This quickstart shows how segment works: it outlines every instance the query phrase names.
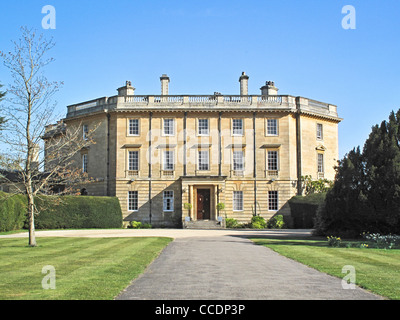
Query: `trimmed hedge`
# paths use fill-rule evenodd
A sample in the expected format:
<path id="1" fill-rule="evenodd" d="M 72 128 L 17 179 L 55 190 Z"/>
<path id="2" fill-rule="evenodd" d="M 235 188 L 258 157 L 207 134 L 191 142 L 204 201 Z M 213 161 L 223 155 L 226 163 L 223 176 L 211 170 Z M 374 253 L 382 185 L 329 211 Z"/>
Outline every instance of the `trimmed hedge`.
<path id="1" fill-rule="evenodd" d="M 316 215 L 318 207 L 325 201 L 326 193 L 315 193 L 305 196 L 295 196 L 291 198 L 288 202 L 290 206 L 291 212 L 291 216 L 293 220 L 293 228 L 298 229 L 309 229 L 314 228 L 314 222 Z"/>
<path id="2" fill-rule="evenodd" d="M 118 198 L 114 197 L 77 196 L 64 196 L 60 197 L 54 196 L 36 197 L 36 205 L 39 209 L 39 213 L 35 218 L 35 225 L 36 229 L 69 229 L 92 228 L 121 228 L 123 223 L 122 218 L 122 213 Z"/>
<path id="3" fill-rule="evenodd" d="M 26 215 L 27 201 L 25 195 L 10 195 L 0 191 L 0 232 L 12 231 L 15 230 L 22 229 L 26 220 Z"/>

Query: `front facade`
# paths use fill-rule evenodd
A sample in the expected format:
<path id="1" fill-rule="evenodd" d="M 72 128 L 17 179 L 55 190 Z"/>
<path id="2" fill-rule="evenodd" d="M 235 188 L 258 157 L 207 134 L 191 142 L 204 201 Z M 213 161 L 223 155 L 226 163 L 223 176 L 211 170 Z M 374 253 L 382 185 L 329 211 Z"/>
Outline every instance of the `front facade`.
<path id="1" fill-rule="evenodd" d="M 94 100 L 69 106 L 67 115 L 63 122 L 67 127 L 81 125 L 83 135 L 95 127 L 94 138 L 96 143 L 83 150 L 76 156 L 75 163 L 96 181 L 84 186 L 85 194 L 101 196 L 117 196 L 120 200 L 125 221 L 137 221 L 148 222 L 155 226 L 180 227 L 188 221 L 211 220 L 219 221 L 223 218 L 234 218 L 241 222 L 248 222 L 255 213 L 267 218 L 284 211 L 286 202 L 293 196 L 302 193 L 301 176 L 309 175 L 316 179 L 321 178 L 334 179 L 335 172 L 333 167 L 338 159 L 338 118 L 336 106 L 304 98 L 277 94 L 278 90 L 271 81 L 261 88 L 261 95 L 248 95 L 248 77 L 244 72 L 239 79 L 241 95 L 222 95 L 218 93 L 209 96 L 169 95 L 168 88 L 170 80 L 165 74 L 161 78 L 161 95 L 137 96 L 130 82 L 118 89 L 118 95 Z M 223 202 L 224 208 L 218 207 Z"/>

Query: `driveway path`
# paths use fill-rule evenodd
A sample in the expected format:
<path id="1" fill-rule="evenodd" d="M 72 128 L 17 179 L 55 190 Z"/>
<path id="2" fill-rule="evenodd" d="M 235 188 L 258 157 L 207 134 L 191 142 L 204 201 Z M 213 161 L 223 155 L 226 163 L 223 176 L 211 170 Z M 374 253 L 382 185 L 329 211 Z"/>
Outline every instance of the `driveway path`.
<path id="1" fill-rule="evenodd" d="M 35 233 L 37 237 L 52 237 L 56 236 L 73 237 L 125 237 L 162 236 L 171 237 L 176 240 L 169 244 L 155 261 L 149 266 L 145 272 L 135 280 L 115 299 L 122 300 L 130 299 L 143 300 L 149 299 L 154 300 L 230 300 L 305 299 L 309 300 L 314 299 L 347 299 L 351 300 L 382 299 L 358 287 L 346 290 L 342 288 L 341 279 L 327 275 L 278 254 L 268 248 L 253 244 L 247 237 L 306 237 L 310 236 L 310 230 L 195 230 L 169 229 L 121 229 L 95 230 L 39 231 Z M 27 237 L 26 233 L 0 236 L 0 238 Z"/>

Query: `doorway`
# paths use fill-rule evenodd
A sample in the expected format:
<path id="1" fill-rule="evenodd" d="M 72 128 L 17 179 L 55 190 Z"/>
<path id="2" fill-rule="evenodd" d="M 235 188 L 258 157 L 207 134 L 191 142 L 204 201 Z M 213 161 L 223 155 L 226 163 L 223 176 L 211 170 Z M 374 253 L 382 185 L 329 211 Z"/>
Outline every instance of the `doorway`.
<path id="1" fill-rule="evenodd" d="M 211 203 L 210 198 L 210 189 L 197 189 L 197 220 L 209 220 L 210 218 L 210 213 L 211 209 L 210 204 Z"/>

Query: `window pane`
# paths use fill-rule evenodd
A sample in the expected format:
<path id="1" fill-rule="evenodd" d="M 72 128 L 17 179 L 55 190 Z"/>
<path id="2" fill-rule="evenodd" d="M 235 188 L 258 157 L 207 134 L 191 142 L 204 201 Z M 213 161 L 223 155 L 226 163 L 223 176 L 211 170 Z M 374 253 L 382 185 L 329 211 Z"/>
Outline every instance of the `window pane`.
<path id="1" fill-rule="evenodd" d="M 232 122 L 233 134 L 236 135 L 243 135 L 243 120 L 241 119 L 233 119 Z"/>
<path id="2" fill-rule="evenodd" d="M 198 156 L 198 170 L 209 170 L 209 151 L 205 150 L 207 151 L 202 150 L 204 151 L 199 151 Z"/>
<path id="3" fill-rule="evenodd" d="M 174 119 L 164 119 L 164 134 L 167 135 L 174 135 Z"/>
<path id="4" fill-rule="evenodd" d="M 278 210 L 278 191 L 269 191 L 268 194 L 268 204 L 269 210 L 276 211 Z"/>
<path id="5" fill-rule="evenodd" d="M 87 135 L 88 137 L 89 130 L 88 125 L 83 125 L 83 139 L 87 140 L 88 139 Z"/>
<path id="6" fill-rule="evenodd" d="M 163 211 L 173 211 L 173 205 L 174 195 L 173 191 L 163 191 Z"/>
<path id="7" fill-rule="evenodd" d="M 139 170 L 139 152 L 137 151 L 129 151 L 129 166 L 128 170 Z"/>
<path id="8" fill-rule="evenodd" d="M 267 134 L 270 135 L 278 135 L 278 126 L 277 119 L 267 119 Z"/>
<path id="9" fill-rule="evenodd" d="M 89 172 L 87 171 L 88 163 L 88 158 L 87 154 L 83 154 L 85 155 L 82 155 L 82 171 L 85 173 Z"/>
<path id="10" fill-rule="evenodd" d="M 277 171 L 278 169 L 278 152 L 276 151 L 268 151 L 268 170 L 273 170 Z"/>
<path id="11" fill-rule="evenodd" d="M 236 211 L 242 211 L 243 209 L 243 191 L 234 191 L 233 194 L 233 210 Z"/>
<path id="12" fill-rule="evenodd" d="M 164 157 L 163 170 L 174 170 L 174 155 L 173 151 L 164 151 Z"/>
<path id="13" fill-rule="evenodd" d="M 324 163 L 323 154 L 320 154 L 319 152 L 318 157 L 318 171 L 319 173 L 323 173 L 324 171 Z"/>
<path id="14" fill-rule="evenodd" d="M 138 209 L 138 191 L 129 191 L 128 194 L 128 210 L 131 211 L 137 211 Z"/>
<path id="15" fill-rule="evenodd" d="M 233 170 L 238 170 L 236 171 L 244 170 L 244 156 L 243 151 L 234 151 L 233 154 Z"/>
<path id="16" fill-rule="evenodd" d="M 208 119 L 199 119 L 198 122 L 198 130 L 200 135 L 208 135 L 209 133 L 209 124 Z"/>
<path id="17" fill-rule="evenodd" d="M 317 139 L 318 139 L 322 140 L 323 138 L 323 125 L 321 124 L 317 124 Z"/>
<path id="18" fill-rule="evenodd" d="M 129 122 L 129 134 L 132 135 L 139 135 L 139 119 L 130 119 Z"/>

